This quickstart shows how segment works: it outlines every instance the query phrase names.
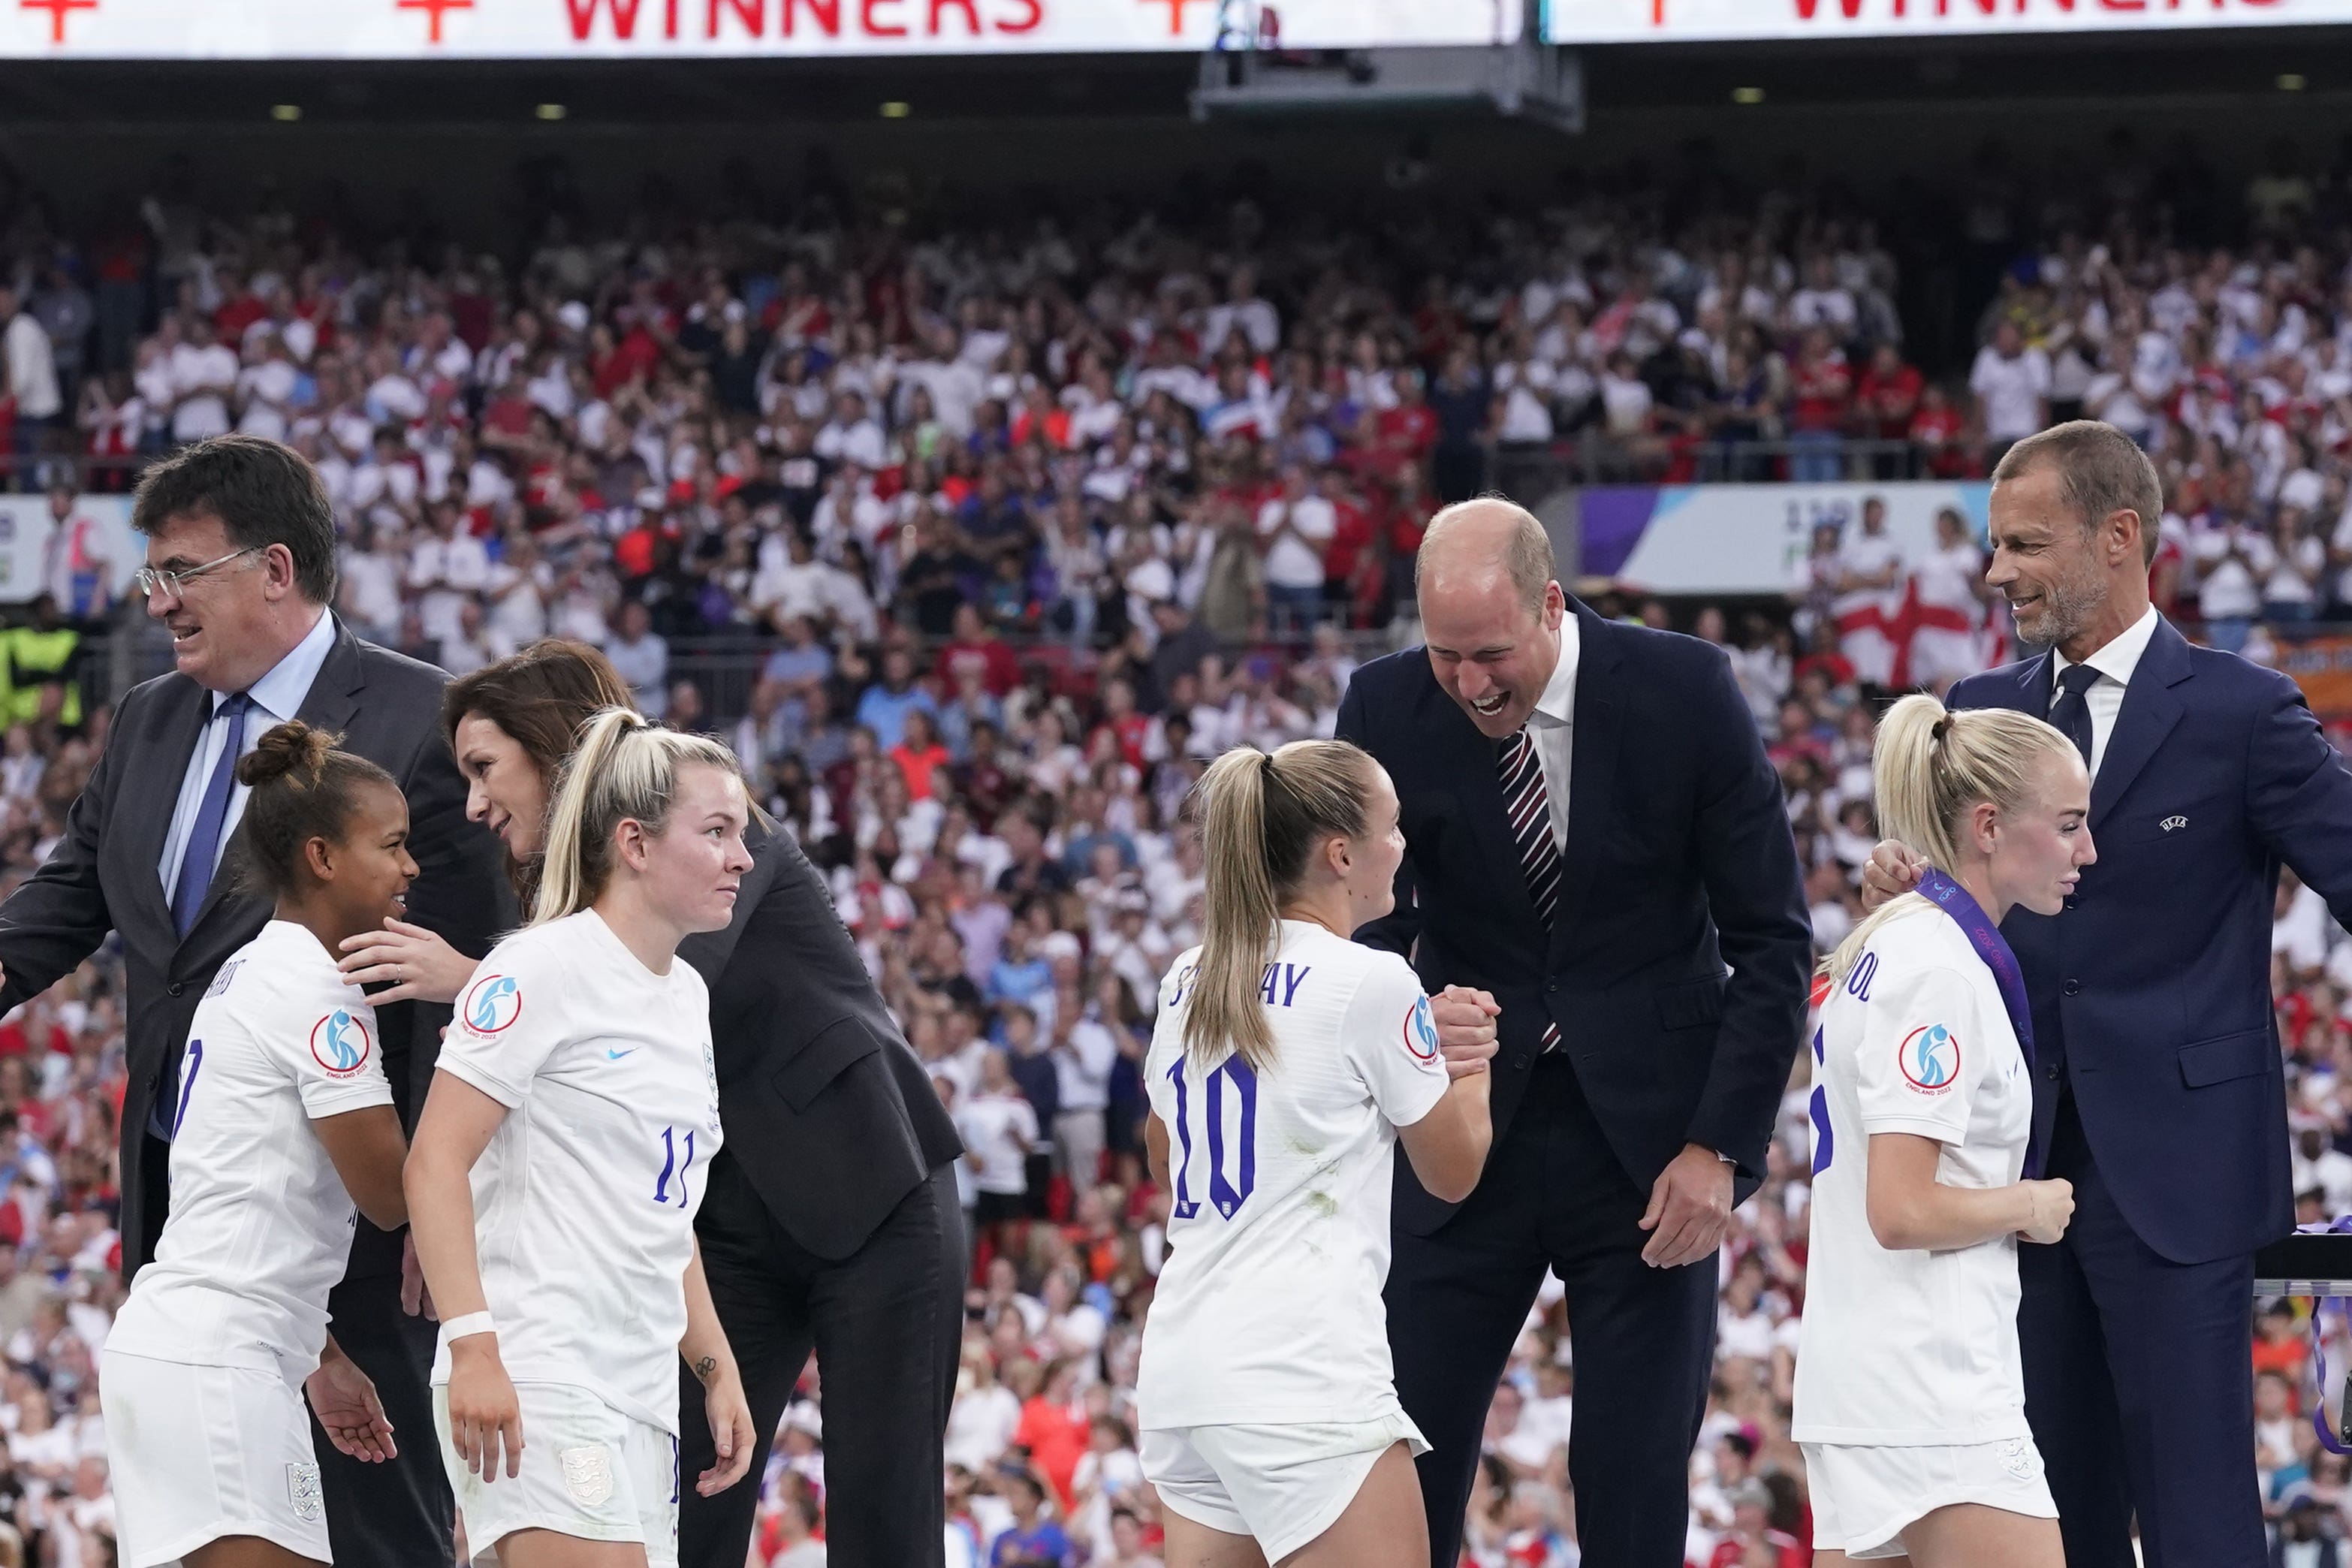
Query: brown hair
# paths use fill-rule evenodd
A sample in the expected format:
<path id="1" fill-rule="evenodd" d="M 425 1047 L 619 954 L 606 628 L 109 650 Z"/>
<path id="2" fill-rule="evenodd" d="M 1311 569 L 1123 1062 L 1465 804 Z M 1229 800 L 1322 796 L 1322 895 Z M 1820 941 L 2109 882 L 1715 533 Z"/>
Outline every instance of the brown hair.
<path id="1" fill-rule="evenodd" d="M 2061 502 L 2079 515 L 2084 532 L 2095 531 L 2114 511 L 2131 510 L 2138 517 L 2144 562 L 2152 566 L 2158 546 L 2163 507 L 2162 484 L 2148 455 L 2123 430 L 2102 421 L 2081 419 L 2061 423 L 2017 441 L 2003 456 L 1991 475 L 1994 485 L 2021 477 L 2046 462 L 2059 472 Z"/>
<path id="2" fill-rule="evenodd" d="M 362 791 L 376 783 L 398 792 L 397 783 L 378 764 L 352 753 L 334 749 L 341 737 L 295 721 L 271 727 L 236 764 L 235 776 L 251 789 L 237 831 L 248 856 L 246 879 L 255 892 L 276 899 L 295 890 L 308 879 L 305 847 L 315 837 L 341 843 Z"/>
<path id="3" fill-rule="evenodd" d="M 583 642 L 547 637 L 508 658 L 456 679 L 445 689 L 442 715 L 445 733 L 455 752 L 457 725 L 470 714 L 488 719 L 515 741 L 540 771 L 551 806 L 560 776 L 590 719 L 604 709 L 634 706 L 630 689 L 602 652 Z M 538 864 L 509 861 L 509 874 L 526 909 L 530 907 L 538 880 Z"/>

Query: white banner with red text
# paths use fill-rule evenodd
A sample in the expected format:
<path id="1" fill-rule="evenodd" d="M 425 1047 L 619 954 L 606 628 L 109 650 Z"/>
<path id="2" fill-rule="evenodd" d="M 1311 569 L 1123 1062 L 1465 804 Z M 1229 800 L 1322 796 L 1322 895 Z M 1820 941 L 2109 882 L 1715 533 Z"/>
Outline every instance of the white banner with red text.
<path id="1" fill-rule="evenodd" d="M 2270 26 L 2313 26 L 2352 23 L 2352 0 L 1543 0 L 1542 38 L 1559 44 L 1915 37 L 2084 32 L 2125 35 L 2167 30 Z"/>
<path id="2" fill-rule="evenodd" d="M 0 0 L 0 58 L 233 59 L 648 58 L 1043 53 L 1196 52 L 1250 41 L 1296 49 L 1516 44 L 1525 23 L 1521 0 Z"/>

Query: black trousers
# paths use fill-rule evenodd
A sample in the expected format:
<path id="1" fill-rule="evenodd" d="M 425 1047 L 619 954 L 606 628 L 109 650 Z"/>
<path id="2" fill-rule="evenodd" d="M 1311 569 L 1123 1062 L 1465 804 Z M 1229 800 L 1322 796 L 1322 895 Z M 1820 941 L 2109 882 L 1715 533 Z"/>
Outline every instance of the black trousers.
<path id="1" fill-rule="evenodd" d="M 723 1150 L 712 1163 L 697 1227 L 712 1298 L 740 1370 L 756 1432 L 772 1436 L 813 1347 L 823 1373 L 828 1563 L 835 1568 L 937 1568 L 944 1563 L 943 1435 L 953 1394 L 961 1336 L 964 1238 L 952 1165 L 942 1164 L 912 1191 L 858 1251 L 835 1263 L 814 1257 L 779 1226 L 733 1160 Z M 757 1461 L 742 1481 L 713 1499 L 698 1495 L 694 1479 L 716 1461 L 700 1386 L 681 1365 L 679 1568 L 743 1568 L 765 1466 Z"/>
<path id="2" fill-rule="evenodd" d="M 1612 1154 L 1564 1056 L 1538 1058 L 1526 1095 L 1472 1196 L 1444 1226 L 1426 1237 L 1397 1233 L 1385 1297 L 1397 1389 L 1403 1406 L 1433 1447 L 1417 1461 L 1435 1568 L 1455 1564 L 1491 1397 L 1549 1265 L 1564 1282 L 1576 1376 L 1570 1466 L 1583 1560 L 1608 1568 L 1680 1568 L 1685 1557 L 1688 1460 L 1703 1416 L 1714 1342 L 1717 1264 L 1714 1255 L 1670 1271 L 1649 1268 L 1639 1256 L 1649 1237 L 1635 1225 L 1649 1201 Z"/>
<path id="3" fill-rule="evenodd" d="M 311 1422 L 313 1449 L 320 1470 L 325 1511 L 335 1563 L 344 1568 L 436 1568 L 452 1562 L 455 1508 L 436 1432 L 428 1381 L 438 1330 L 435 1321 L 401 1311 L 399 1277 L 380 1275 L 344 1279 L 330 1295 L 331 1331 L 337 1343 L 373 1380 L 394 1431 L 396 1458 L 379 1464 L 362 1463 L 338 1452 L 313 1415 Z"/>
<path id="4" fill-rule="evenodd" d="M 2177 1265 L 2147 1247 L 2124 1217 L 2087 1147 L 2070 1093 L 2061 1099 L 2047 1173 L 2074 1183 L 2076 1210 L 2060 1244 L 2020 1247 L 2020 1342 L 2028 1414 L 2060 1516 L 2065 1559 L 2072 1568 L 2261 1568 L 2269 1562 L 2253 1451 L 2253 1380 L 2251 1362 L 2252 1258 L 2247 1255 L 2195 1265 Z M 2141 1556 L 2136 1557 L 2130 1535 L 2136 1515 Z"/>

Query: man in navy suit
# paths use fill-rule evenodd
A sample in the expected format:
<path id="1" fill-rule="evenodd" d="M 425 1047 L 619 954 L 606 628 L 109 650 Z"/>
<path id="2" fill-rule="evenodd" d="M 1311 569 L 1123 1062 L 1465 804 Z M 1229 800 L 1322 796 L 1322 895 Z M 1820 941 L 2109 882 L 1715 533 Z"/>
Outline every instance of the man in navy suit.
<path id="1" fill-rule="evenodd" d="M 2046 1174 L 2073 1182 L 2077 1208 L 2061 1244 L 2021 1247 L 2021 1340 L 2030 1418 L 2059 1510 L 2069 1568 L 2131 1568 L 2134 1512 L 2148 1568 L 2261 1568 L 2268 1560 L 2255 1474 L 2251 1359 L 2252 1253 L 2293 1229 L 2283 1071 L 2269 983 L 2273 893 L 2282 862 L 2324 895 L 2339 921 L 2352 916 L 2352 778 L 2287 677 L 2189 642 L 2150 605 L 2147 581 L 2163 499 L 2153 465 L 2113 426 L 2077 420 L 2012 446 L 1993 474 L 1990 583 L 2011 601 L 2021 637 L 2051 651 L 1959 682 L 1952 707 L 2006 707 L 2045 718 L 2075 739 L 2093 773 L 2091 828 L 2100 853 L 2058 917 L 2013 912 L 2002 928 L 2025 973 L 2036 1041 L 2036 1142 L 2049 1152 Z M 1911 885 L 1916 858 L 1893 844 L 1880 846 L 1868 875 L 1874 899 Z"/>
<path id="2" fill-rule="evenodd" d="M 1487 1406 L 1549 1265 L 1564 1281 L 1578 1375 L 1570 1467 L 1585 1561 L 1615 1568 L 1678 1568 L 1684 1560 L 1688 1456 L 1701 1420 L 1713 1358 L 1717 1246 L 1730 1212 L 1762 1180 L 1768 1140 L 1801 1038 L 1811 952 L 1807 910 L 1780 787 L 1722 652 L 1701 640 L 1606 622 L 1562 594 L 1541 524 L 1509 501 L 1490 498 L 1449 507 L 1431 523 L 1416 567 L 1426 644 L 1358 670 L 1342 702 L 1337 732 L 1376 756 L 1394 780 L 1407 846 L 1394 913 L 1357 933 L 1359 941 L 1409 955 L 1437 1003 L 1441 1044 L 1453 1059 L 1491 1056 L 1495 1144 L 1478 1188 L 1459 1206 L 1431 1197 L 1402 1160 L 1395 1167 L 1394 1250 L 1386 1297 L 1398 1394 L 1433 1449 L 1418 1462 L 1435 1568 L 1454 1563 Z"/>

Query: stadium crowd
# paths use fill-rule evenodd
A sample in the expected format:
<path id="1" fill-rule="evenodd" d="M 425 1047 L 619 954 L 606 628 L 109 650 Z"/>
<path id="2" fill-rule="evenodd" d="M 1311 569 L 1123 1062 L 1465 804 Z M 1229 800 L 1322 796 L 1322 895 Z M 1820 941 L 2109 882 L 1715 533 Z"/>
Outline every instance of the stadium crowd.
<path id="1" fill-rule="evenodd" d="M 18 285 L 1 298 L 15 483 L 125 484 L 142 456 L 232 428 L 288 439 L 318 463 L 347 528 L 341 613 L 364 634 L 464 673 L 549 634 L 604 647 L 649 712 L 721 733 L 833 881 L 840 911 L 962 1132 L 973 1249 L 963 1378 L 949 1433 L 951 1563 L 1145 1568 L 1158 1534 L 1130 1422 L 1136 1352 L 1166 1215 L 1141 1161 L 1139 1068 L 1160 973 L 1198 935 L 1202 858 L 1185 794 L 1220 749 L 1328 732 L 1355 661 L 1412 640 L 1412 560 L 1428 514 L 1532 452 L 1654 478 L 1860 479 L 1977 474 L 2007 440 L 2081 412 L 2131 429 L 2158 457 L 2169 499 L 2160 591 L 2211 640 L 2262 654 L 2274 626 L 2352 604 L 2352 285 L 2340 243 L 2352 164 L 2312 178 L 2284 157 L 2248 188 L 2231 248 L 2195 247 L 2196 171 L 2116 142 L 2100 180 L 2037 202 L 1995 156 L 1970 165 L 1958 217 L 1990 297 L 1967 374 L 1932 380 L 1906 357 L 1899 265 L 1853 204 L 1790 185 L 1741 195 L 1718 179 L 1594 179 L 1472 225 L 1336 223 L 1244 198 L 1192 215 L 1104 207 L 920 235 L 869 218 L 821 165 L 782 221 L 733 200 L 604 229 L 549 192 L 517 263 L 410 236 L 382 244 L 269 199 L 235 218 L 200 209 L 177 184 L 85 242 L 23 200 L 4 239 Z M 102 959 L 0 1025 L 0 1560 L 99 1568 L 112 1557 L 92 1353 L 121 1296 L 109 1212 L 121 1061 L 121 970 Z M 1875 837 L 1867 776 L 1874 698 L 1914 649 L 1904 602 L 1946 608 L 1943 679 L 2000 656 L 1963 536 L 1917 562 L 1864 528 L 1822 539 L 1784 607 L 1598 603 L 1724 644 L 1780 769 L 1825 948 L 1857 917 L 1855 872 Z M 1717 1386 L 1695 1460 L 1689 1558 L 1702 1568 L 1795 1568 L 1811 1556 L 1801 1466 L 1785 1426 L 1806 1248 L 1807 1124 L 1802 1080 L 1791 1083 L 1771 1174 L 1723 1251 Z M 2352 942 L 2291 882 L 2280 894 L 2277 979 L 2305 1218 L 2352 1212 Z M 1479 1568 L 1576 1563 L 1564 1456 L 1574 1384 L 1556 1288 L 1531 1321 L 1494 1406 L 1468 1554 Z M 24 664 L 0 754 L 0 883 L 39 863 L 103 742 L 109 710 L 71 710 Z M 2288 1307 L 2261 1320 L 2263 1474 L 2287 1539 L 2352 1527 L 2347 1466 L 2313 1442 L 2307 1325 Z M 812 1366 L 770 1458 L 757 1556 L 769 1568 L 823 1562 L 823 1386 Z M 673 646 L 727 637 L 756 671 L 737 700 Z M 92 637 L 111 611 L 104 572 L 64 574 L 64 608 Z"/>

